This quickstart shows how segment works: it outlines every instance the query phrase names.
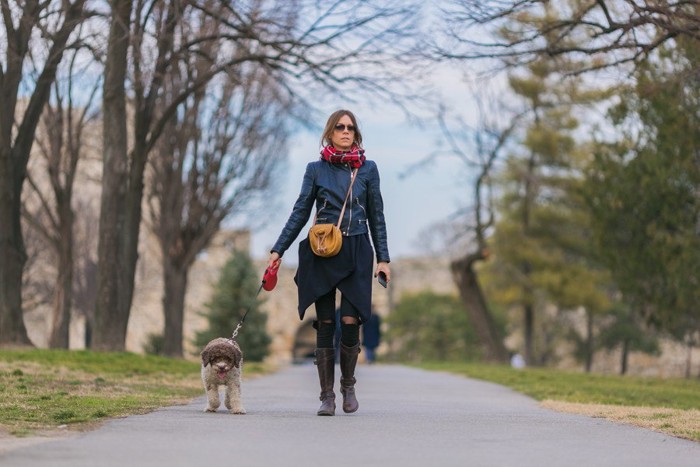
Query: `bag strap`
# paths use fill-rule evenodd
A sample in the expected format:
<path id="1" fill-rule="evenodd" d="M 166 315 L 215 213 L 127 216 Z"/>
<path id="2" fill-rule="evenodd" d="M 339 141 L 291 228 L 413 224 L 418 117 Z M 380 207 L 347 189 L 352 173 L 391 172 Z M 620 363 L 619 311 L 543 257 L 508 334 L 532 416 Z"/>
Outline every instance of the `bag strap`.
<path id="1" fill-rule="evenodd" d="M 346 208 L 346 205 L 351 193 L 353 185 L 357 177 L 357 173 L 359 169 L 355 168 L 353 171 L 351 177 L 351 182 L 347 191 L 341 212 L 339 218 L 338 222 L 336 226 L 339 230 L 344 217 L 344 213 Z"/>

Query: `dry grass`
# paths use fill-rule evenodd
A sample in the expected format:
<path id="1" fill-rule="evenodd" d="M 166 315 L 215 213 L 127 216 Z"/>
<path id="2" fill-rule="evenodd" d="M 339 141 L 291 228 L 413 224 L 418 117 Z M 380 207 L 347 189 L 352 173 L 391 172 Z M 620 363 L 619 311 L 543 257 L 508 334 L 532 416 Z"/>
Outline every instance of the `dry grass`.
<path id="1" fill-rule="evenodd" d="M 560 412 L 579 414 L 597 418 L 601 418 L 621 423 L 642 427 L 678 437 L 696 441 L 700 441 L 700 410 L 694 409 L 683 410 L 679 409 L 656 407 L 642 407 L 596 404 L 575 403 L 551 400 L 543 400 L 541 406 Z"/>
<path id="2" fill-rule="evenodd" d="M 98 375 L 94 373 L 62 367 L 47 367 L 38 363 L 25 361 L 20 364 L 0 361 L 0 425 L 5 430 L 14 435 L 25 435 L 68 425 L 75 429 L 86 429 L 107 418 L 147 412 L 161 406 L 186 403 L 201 393 L 201 381 L 197 381 L 197 374 L 193 373 L 191 377 L 180 375 L 156 374 L 126 376 L 110 374 Z"/>
<path id="3" fill-rule="evenodd" d="M 107 353 L 83 351 L 34 350 L 0 350 L 0 438 L 7 435 L 22 436 L 47 434 L 51 437 L 58 431 L 91 429 L 109 418 L 145 413 L 164 406 L 188 403 L 195 397 L 203 395 L 199 363 L 181 360 L 124 353 Z M 263 365 L 247 362 L 244 373 L 245 379 L 271 371 Z"/>

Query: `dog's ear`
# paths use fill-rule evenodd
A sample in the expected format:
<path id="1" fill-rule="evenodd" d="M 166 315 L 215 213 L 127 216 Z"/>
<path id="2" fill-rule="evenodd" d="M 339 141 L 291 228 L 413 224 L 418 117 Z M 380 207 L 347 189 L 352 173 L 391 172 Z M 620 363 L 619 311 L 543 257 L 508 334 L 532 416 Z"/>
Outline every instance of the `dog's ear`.
<path id="1" fill-rule="evenodd" d="M 210 360 L 209 357 L 209 351 L 205 349 L 201 352 L 202 364 L 203 366 L 207 366 L 208 365 Z"/>

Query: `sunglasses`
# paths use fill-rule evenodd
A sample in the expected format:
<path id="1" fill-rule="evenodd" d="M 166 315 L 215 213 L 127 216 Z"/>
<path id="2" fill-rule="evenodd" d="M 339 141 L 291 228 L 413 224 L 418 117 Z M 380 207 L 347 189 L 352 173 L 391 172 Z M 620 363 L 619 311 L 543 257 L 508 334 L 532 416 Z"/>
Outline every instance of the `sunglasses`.
<path id="1" fill-rule="evenodd" d="M 346 129 L 350 132 L 354 132 L 355 128 L 352 124 L 347 125 L 341 124 L 336 124 L 334 128 L 337 131 L 345 131 Z"/>

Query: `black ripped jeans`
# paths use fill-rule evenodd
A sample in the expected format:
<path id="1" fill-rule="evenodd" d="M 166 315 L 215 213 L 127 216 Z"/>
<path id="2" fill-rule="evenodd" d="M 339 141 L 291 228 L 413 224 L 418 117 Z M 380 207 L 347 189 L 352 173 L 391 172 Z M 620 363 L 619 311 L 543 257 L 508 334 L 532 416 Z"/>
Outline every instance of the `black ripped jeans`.
<path id="1" fill-rule="evenodd" d="M 337 326 L 336 319 L 335 301 L 336 289 L 332 289 L 330 292 L 320 297 L 315 303 L 318 323 L 317 326 L 317 348 L 334 348 L 334 338 Z M 340 313 L 341 321 L 340 325 L 341 333 L 341 341 L 346 347 L 351 347 L 359 343 L 359 313 L 352 303 L 347 300 L 341 295 Z"/>

